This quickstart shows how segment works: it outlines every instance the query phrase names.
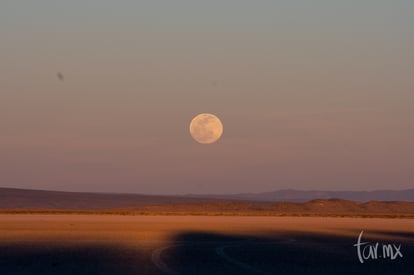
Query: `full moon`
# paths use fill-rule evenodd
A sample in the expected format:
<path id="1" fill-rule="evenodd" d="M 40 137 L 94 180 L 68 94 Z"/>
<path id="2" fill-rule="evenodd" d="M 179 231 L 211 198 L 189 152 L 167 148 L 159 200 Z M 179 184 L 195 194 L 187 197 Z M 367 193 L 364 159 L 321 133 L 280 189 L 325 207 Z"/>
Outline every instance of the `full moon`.
<path id="1" fill-rule="evenodd" d="M 216 142 L 222 136 L 223 130 L 223 126 L 219 118 L 212 114 L 206 113 L 202 113 L 193 118 L 190 124 L 189 129 L 190 133 L 194 140 L 195 140 L 199 143 L 204 144 L 210 144 Z"/>

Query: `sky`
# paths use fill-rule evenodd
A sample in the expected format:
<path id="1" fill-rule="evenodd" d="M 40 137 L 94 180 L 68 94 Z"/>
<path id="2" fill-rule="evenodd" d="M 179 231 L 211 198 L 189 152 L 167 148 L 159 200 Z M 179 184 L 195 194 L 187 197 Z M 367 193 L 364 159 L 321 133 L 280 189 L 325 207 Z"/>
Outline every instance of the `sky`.
<path id="1" fill-rule="evenodd" d="M 250 1 L 244 0 L 176 1 L 42 0 L 32 1 L 1 0 L 0 5 L 0 186 L 7 187 L 56 190 L 162 194 L 262 192 L 290 188 L 298 189 L 363 190 L 412 188 L 414 183 L 414 0 L 355 0 L 345 1 L 329 0 Z M 225 129 L 219 142 L 206 145 L 199 144 L 192 139 L 188 128 L 193 116 L 206 112 L 218 115 Z M 59 72 L 64 76 L 63 82 L 57 76 Z"/>

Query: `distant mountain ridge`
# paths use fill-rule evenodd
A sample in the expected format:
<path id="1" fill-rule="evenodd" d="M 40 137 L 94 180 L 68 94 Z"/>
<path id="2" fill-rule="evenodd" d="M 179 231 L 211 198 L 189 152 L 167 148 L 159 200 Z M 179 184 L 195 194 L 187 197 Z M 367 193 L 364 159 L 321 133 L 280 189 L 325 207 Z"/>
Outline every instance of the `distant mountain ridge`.
<path id="1" fill-rule="evenodd" d="M 50 209 L 87 209 L 91 210 L 98 209 L 105 209 L 124 208 L 138 206 L 184 204 L 205 203 L 219 201 L 245 201 L 257 203 L 296 202 L 306 202 L 318 199 L 326 200 L 329 199 L 338 199 L 355 201 L 359 202 L 378 201 L 397 201 L 414 202 L 414 189 L 400 190 L 355 191 L 321 191 L 315 190 L 305 191 L 288 189 L 271 192 L 255 193 L 247 193 L 224 195 L 198 195 L 194 194 L 182 195 L 154 195 L 110 193 L 72 192 L 3 188 L 0 187 L 0 209 L 7 209 L 37 208 Z"/>
<path id="2" fill-rule="evenodd" d="M 227 195 L 198 195 L 188 194 L 188 197 L 213 198 L 218 199 L 245 200 L 253 201 L 272 202 L 284 201 L 289 202 L 304 202 L 316 199 L 332 199 L 334 198 L 348 200 L 363 202 L 374 201 L 414 201 L 414 189 L 398 190 L 385 190 L 363 191 L 335 191 L 313 190 L 306 190 L 284 189 L 270 192 L 252 193 L 243 193 Z"/>
<path id="3" fill-rule="evenodd" d="M 0 188 L 0 209 L 36 208 L 51 209 L 69 209 L 76 210 L 87 209 L 91 210 L 119 208 L 126 207 L 148 205 L 159 205 L 183 203 L 190 203 L 211 201 L 211 199 L 205 198 L 193 198 L 174 196 L 151 195 L 137 194 L 105 193 L 79 192 L 52 191 L 42 190 L 21 189 L 11 188 Z"/>

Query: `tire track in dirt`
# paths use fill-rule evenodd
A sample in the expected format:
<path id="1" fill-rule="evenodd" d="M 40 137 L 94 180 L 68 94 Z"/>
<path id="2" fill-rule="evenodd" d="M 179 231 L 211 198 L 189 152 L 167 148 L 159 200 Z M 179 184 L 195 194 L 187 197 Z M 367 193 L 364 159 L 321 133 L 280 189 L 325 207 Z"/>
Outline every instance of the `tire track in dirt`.
<path id="1" fill-rule="evenodd" d="M 177 245 L 172 245 L 161 247 L 156 249 L 152 252 L 151 259 L 154 265 L 159 269 L 165 274 L 170 275 L 175 275 L 179 274 L 171 269 L 163 260 L 162 262 L 161 256 L 164 251 L 175 247 L 181 246 L 184 244 L 175 244 Z"/>

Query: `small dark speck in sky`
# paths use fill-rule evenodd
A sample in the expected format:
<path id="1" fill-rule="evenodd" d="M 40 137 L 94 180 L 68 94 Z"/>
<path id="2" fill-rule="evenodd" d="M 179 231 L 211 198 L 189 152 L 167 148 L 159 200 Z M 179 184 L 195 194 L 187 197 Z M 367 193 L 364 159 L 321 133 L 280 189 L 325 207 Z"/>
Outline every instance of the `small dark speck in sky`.
<path id="1" fill-rule="evenodd" d="M 57 76 L 60 81 L 64 81 L 64 77 L 62 73 L 58 72 L 57 75 Z"/>

